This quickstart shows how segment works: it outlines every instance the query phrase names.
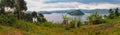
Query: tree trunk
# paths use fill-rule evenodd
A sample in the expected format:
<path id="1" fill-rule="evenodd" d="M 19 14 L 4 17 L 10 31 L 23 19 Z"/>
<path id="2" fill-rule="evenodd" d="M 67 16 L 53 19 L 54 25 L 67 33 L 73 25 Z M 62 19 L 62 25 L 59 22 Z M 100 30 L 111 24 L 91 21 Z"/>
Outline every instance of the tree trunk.
<path id="1" fill-rule="evenodd" d="M 75 22 L 75 28 L 79 27 L 78 26 L 78 22 Z"/>
<path id="2" fill-rule="evenodd" d="M 21 12 L 19 4 L 20 4 L 19 0 L 18 1 L 18 18 L 20 21 L 21 17 Z"/>

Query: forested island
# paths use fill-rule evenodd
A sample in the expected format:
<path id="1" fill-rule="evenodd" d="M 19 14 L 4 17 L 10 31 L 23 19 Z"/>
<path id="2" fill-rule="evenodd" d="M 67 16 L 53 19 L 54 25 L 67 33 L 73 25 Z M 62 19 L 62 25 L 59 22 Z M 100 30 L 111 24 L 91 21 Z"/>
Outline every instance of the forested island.
<path id="1" fill-rule="evenodd" d="M 67 14 L 74 15 L 84 15 L 84 13 L 79 10 L 75 10 L 75 11 L 70 12 Z"/>

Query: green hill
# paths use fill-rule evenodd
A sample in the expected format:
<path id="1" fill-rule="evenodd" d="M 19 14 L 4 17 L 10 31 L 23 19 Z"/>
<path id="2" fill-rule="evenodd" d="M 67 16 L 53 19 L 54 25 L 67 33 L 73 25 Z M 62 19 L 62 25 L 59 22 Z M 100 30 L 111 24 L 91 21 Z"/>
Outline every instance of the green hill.
<path id="1" fill-rule="evenodd" d="M 67 14 L 74 15 L 84 15 L 84 13 L 79 10 L 74 10 L 76 11 L 73 11 Z"/>

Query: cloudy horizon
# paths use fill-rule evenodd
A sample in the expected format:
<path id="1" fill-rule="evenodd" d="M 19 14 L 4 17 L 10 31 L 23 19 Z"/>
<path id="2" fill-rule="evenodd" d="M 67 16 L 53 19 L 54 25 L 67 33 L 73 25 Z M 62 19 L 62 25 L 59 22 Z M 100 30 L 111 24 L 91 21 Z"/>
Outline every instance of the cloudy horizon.
<path id="1" fill-rule="evenodd" d="M 83 9 L 87 10 L 100 9 L 104 9 L 117 8 L 117 7 L 120 8 L 120 0 L 25 0 L 27 4 L 28 8 L 28 11 L 40 11 L 44 10 L 49 11 L 58 10 L 62 10 L 75 9 Z"/>

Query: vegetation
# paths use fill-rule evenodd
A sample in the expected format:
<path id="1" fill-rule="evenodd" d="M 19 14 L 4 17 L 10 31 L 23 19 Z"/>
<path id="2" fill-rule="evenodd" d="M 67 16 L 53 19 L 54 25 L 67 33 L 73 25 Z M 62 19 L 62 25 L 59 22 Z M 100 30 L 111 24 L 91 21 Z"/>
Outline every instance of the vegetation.
<path id="1" fill-rule="evenodd" d="M 95 14 L 91 14 L 88 18 L 88 24 L 91 24 L 89 25 L 94 24 L 98 24 L 105 23 L 105 22 L 102 16 L 101 16 L 96 12 Z"/>
<path id="2" fill-rule="evenodd" d="M 117 8 L 113 10 L 111 9 L 109 10 L 109 14 L 110 12 L 109 18 L 114 19 L 112 18 L 119 17 L 120 13 L 119 14 L 119 9 Z"/>

